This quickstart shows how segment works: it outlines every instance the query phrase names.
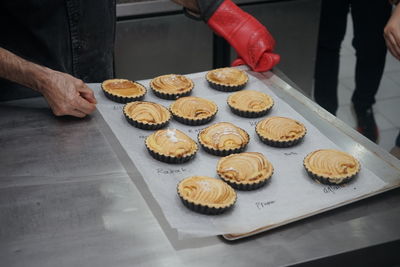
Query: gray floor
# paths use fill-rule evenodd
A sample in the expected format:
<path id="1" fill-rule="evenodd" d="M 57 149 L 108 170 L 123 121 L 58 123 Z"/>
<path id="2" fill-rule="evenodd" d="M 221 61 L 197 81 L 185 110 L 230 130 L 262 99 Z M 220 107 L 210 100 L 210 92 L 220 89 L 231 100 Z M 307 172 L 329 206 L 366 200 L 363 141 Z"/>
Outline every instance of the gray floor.
<path id="1" fill-rule="evenodd" d="M 380 132 L 379 145 L 389 151 L 394 145 L 394 141 L 400 129 L 400 62 L 388 52 L 384 74 L 376 97 L 377 102 L 374 106 L 375 116 Z M 352 127 L 356 127 L 355 117 L 351 110 L 351 96 L 354 89 L 354 79 L 355 55 L 355 51 L 351 44 L 353 33 L 351 20 L 349 17 L 345 39 L 342 44 L 341 57 L 339 76 L 339 86 L 338 90 L 339 102 L 339 107 L 337 116 Z"/>

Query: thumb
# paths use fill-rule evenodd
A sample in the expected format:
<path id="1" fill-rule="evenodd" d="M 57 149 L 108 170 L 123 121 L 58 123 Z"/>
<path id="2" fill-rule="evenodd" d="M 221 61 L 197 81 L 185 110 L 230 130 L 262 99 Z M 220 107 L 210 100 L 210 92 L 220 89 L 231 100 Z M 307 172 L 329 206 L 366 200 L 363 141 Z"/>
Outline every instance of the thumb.
<path id="1" fill-rule="evenodd" d="M 235 59 L 231 64 L 231 66 L 237 66 L 244 65 L 246 64 L 243 59 L 239 57 L 240 58 Z"/>

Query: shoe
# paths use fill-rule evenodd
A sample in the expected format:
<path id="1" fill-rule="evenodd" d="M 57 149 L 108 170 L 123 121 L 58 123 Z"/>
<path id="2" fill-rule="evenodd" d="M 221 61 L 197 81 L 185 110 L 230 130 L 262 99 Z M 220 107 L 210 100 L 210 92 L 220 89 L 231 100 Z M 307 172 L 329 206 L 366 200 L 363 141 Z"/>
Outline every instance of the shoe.
<path id="1" fill-rule="evenodd" d="M 357 131 L 372 141 L 376 143 L 378 139 L 379 133 L 378 128 L 376 124 L 372 108 L 369 108 L 365 110 L 358 110 L 356 109 L 354 110 L 356 115 L 357 123 Z"/>

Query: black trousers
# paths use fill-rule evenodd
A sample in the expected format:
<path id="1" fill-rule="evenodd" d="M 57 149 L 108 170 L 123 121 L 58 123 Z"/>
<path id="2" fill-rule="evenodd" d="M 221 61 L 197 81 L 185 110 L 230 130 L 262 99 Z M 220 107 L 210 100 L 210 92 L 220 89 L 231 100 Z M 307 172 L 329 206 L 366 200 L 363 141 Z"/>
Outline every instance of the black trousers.
<path id="1" fill-rule="evenodd" d="M 352 44 L 356 51 L 355 90 L 352 97 L 352 101 L 356 110 L 365 110 L 371 107 L 375 102 L 375 95 L 378 89 L 383 72 L 386 54 L 386 47 L 383 35 L 383 29 L 391 14 L 391 7 L 387 0 L 322 0 L 322 7 L 320 21 L 317 56 L 315 73 L 314 96 L 317 103 L 333 114 L 337 112 L 338 104 L 337 92 L 339 65 L 339 55 L 341 44 L 344 38 L 346 28 L 348 11 L 351 12 L 354 28 L 354 33 Z"/>

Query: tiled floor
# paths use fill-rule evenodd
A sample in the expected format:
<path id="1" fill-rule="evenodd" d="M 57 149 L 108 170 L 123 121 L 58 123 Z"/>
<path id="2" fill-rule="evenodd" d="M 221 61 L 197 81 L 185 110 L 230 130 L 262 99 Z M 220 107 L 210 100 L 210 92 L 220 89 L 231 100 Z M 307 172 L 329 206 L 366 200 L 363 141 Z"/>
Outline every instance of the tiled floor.
<path id="1" fill-rule="evenodd" d="M 374 107 L 375 116 L 380 132 L 380 138 L 378 144 L 387 150 L 389 150 L 394 146 L 394 142 L 400 128 L 400 62 L 396 59 L 388 52 L 384 74 L 376 97 L 377 102 Z M 355 52 L 351 44 L 353 34 L 351 18 L 349 17 L 345 39 L 342 44 L 341 57 L 339 76 L 339 86 L 338 90 L 339 104 L 339 108 L 337 114 L 339 118 L 353 127 L 356 127 L 355 117 L 351 110 L 351 96 L 354 89 L 354 82 Z"/>

